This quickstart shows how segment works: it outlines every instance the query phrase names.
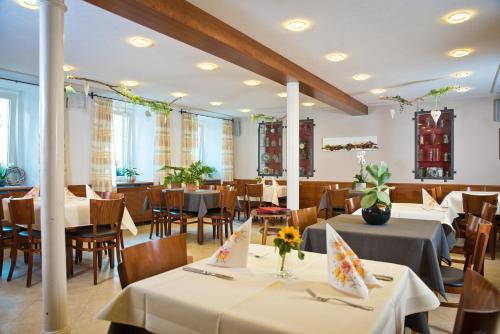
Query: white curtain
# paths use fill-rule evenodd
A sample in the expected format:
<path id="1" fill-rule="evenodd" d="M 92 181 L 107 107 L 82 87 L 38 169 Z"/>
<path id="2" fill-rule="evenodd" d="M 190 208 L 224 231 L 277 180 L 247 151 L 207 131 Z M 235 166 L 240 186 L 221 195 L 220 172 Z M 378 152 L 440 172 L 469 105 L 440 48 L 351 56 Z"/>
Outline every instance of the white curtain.
<path id="1" fill-rule="evenodd" d="M 198 135 L 198 119 L 197 115 L 187 113 L 183 113 L 182 116 L 182 163 L 181 161 L 182 166 L 187 167 L 193 163 L 199 160 Z"/>
<path id="2" fill-rule="evenodd" d="M 233 122 L 229 120 L 224 120 L 222 127 L 222 174 L 221 176 L 223 181 L 233 181 L 234 176 L 233 173 Z"/>
<path id="3" fill-rule="evenodd" d="M 165 176 L 167 175 L 168 171 L 164 170 L 161 170 L 162 166 L 171 165 L 170 131 L 170 119 L 167 115 L 163 114 L 156 114 L 155 119 L 156 119 L 155 130 L 154 146 L 153 167 L 153 180 L 154 184 L 163 184 Z"/>

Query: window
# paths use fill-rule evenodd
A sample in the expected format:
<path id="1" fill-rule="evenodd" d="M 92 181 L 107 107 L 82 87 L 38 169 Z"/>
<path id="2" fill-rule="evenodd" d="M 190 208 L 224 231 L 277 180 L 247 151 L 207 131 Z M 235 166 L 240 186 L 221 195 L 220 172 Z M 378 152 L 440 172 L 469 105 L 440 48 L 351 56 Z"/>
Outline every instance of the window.
<path id="1" fill-rule="evenodd" d="M 113 135 L 114 151 L 116 170 L 116 176 L 124 176 L 124 168 L 130 168 L 128 159 L 129 143 L 128 137 L 129 133 L 129 115 L 115 104 L 114 103 L 113 114 Z"/>
<path id="2" fill-rule="evenodd" d="M 199 150 L 198 154 L 199 158 L 203 163 L 216 169 L 216 171 L 212 177 L 219 180 L 222 176 L 222 131 L 223 121 L 220 119 L 202 116 L 198 116 L 198 126 Z"/>
<path id="3" fill-rule="evenodd" d="M 14 100 L 2 94 L 0 97 L 0 144 L 0 164 L 7 166 L 9 162 L 9 149 L 11 145 L 10 141 L 11 131 L 10 131 L 12 115 L 14 108 Z"/>

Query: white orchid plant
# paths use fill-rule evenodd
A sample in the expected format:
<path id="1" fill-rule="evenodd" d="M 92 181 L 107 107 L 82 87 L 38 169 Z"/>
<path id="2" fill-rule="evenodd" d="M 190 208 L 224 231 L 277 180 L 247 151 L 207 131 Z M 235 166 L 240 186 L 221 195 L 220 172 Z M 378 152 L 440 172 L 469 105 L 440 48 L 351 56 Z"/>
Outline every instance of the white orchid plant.
<path id="1" fill-rule="evenodd" d="M 359 173 L 354 176 L 354 180 L 352 184 L 353 189 L 357 183 L 366 183 L 367 178 L 366 165 L 366 160 L 365 155 L 366 157 L 366 152 L 363 150 L 358 152 L 356 156 L 360 167 L 359 172 Z"/>

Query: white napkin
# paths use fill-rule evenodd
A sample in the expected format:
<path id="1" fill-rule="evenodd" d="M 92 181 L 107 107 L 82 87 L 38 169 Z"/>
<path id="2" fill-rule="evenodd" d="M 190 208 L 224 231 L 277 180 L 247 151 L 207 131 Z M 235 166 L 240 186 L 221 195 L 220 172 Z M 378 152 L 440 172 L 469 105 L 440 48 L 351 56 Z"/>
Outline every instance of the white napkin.
<path id="1" fill-rule="evenodd" d="M 66 199 L 67 198 L 71 198 L 78 197 L 76 196 L 70 191 L 69 190 L 67 187 L 64 187 L 64 191 Z"/>
<path id="2" fill-rule="evenodd" d="M 207 263 L 211 265 L 223 267 L 239 267 L 243 268 L 247 266 L 249 242 L 250 244 L 252 218 L 250 218 L 236 231 L 229 238 L 211 257 Z"/>
<path id="3" fill-rule="evenodd" d="M 29 198 L 38 199 L 39 195 L 39 189 L 38 187 L 34 187 L 24 195 L 23 198 Z"/>
<path id="4" fill-rule="evenodd" d="M 376 287 L 380 287 L 381 285 L 360 259 L 344 241 L 336 231 L 328 224 L 326 225 L 327 241 L 328 281 L 335 288 L 349 294 L 364 298 L 368 297 L 368 286 Z"/>
<path id="5" fill-rule="evenodd" d="M 101 199 L 101 198 L 87 183 L 86 185 L 86 198 L 89 199 Z"/>
<path id="6" fill-rule="evenodd" d="M 424 189 L 422 189 L 423 209 L 426 210 L 431 210 L 438 209 L 440 206 L 432 196 Z"/>
<path id="7" fill-rule="evenodd" d="M 277 180 L 275 180 L 277 179 L 273 177 L 272 180 L 272 185 L 275 186 L 279 186 L 279 184 Z"/>

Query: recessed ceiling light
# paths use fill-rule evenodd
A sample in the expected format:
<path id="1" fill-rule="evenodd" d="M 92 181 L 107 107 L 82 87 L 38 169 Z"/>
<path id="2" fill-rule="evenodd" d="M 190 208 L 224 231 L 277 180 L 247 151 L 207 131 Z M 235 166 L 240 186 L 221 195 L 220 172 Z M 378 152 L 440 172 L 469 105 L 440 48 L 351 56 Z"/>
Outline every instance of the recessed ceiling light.
<path id="1" fill-rule="evenodd" d="M 357 74 L 356 74 L 352 76 L 353 79 L 359 81 L 361 81 L 366 80 L 370 78 L 370 75 L 361 73 Z"/>
<path id="2" fill-rule="evenodd" d="M 197 64 L 197 67 L 203 70 L 210 71 L 214 70 L 218 68 L 218 65 L 214 63 L 206 62 L 201 63 Z"/>
<path id="3" fill-rule="evenodd" d="M 463 49 L 457 49 L 453 50 L 448 53 L 451 57 L 460 58 L 458 57 L 463 57 L 469 55 L 472 51 L 472 49 L 465 48 Z"/>
<path id="4" fill-rule="evenodd" d="M 276 94 L 278 95 L 276 96 L 283 98 L 287 97 L 287 93 L 285 92 L 281 92 Z"/>
<path id="5" fill-rule="evenodd" d="M 17 0 L 18 4 L 22 6 L 23 7 L 30 9 L 35 10 L 38 8 L 37 1 L 38 0 Z"/>
<path id="6" fill-rule="evenodd" d="M 223 102 L 217 101 L 213 101 L 209 102 L 210 105 L 215 106 L 220 106 L 224 103 Z"/>
<path id="7" fill-rule="evenodd" d="M 341 53 L 330 53 L 325 56 L 326 59 L 332 62 L 339 62 L 344 60 L 347 58 L 347 54 Z"/>
<path id="8" fill-rule="evenodd" d="M 261 84 L 261 81 L 252 79 L 248 80 L 243 81 L 244 84 L 250 86 L 256 86 Z"/>
<path id="9" fill-rule="evenodd" d="M 181 98 L 186 96 L 189 94 L 182 92 L 173 92 L 169 95 L 171 95 L 177 98 Z"/>
<path id="10" fill-rule="evenodd" d="M 135 37 L 131 37 L 128 39 L 129 43 L 136 47 L 140 48 L 144 48 L 152 46 L 154 44 L 152 40 L 148 38 L 137 36 L 133 36 Z"/>
<path id="11" fill-rule="evenodd" d="M 134 87 L 139 85 L 139 82 L 132 80 L 124 80 L 122 82 L 121 80 L 121 84 L 124 86 L 129 87 Z"/>
<path id="12" fill-rule="evenodd" d="M 462 71 L 460 72 L 456 72 L 452 74 L 452 77 L 459 78 L 464 78 L 470 76 L 472 73 L 469 71 Z"/>
<path id="13" fill-rule="evenodd" d="M 377 94 L 376 95 L 384 93 L 387 90 L 385 89 L 373 89 L 369 91 L 373 94 Z"/>
<path id="14" fill-rule="evenodd" d="M 446 21 L 450 24 L 457 24 L 462 23 L 470 19 L 471 17 L 471 12 L 467 11 L 459 11 L 448 14 L 446 17 Z"/>
<path id="15" fill-rule="evenodd" d="M 63 70 L 64 72 L 68 72 L 74 70 L 75 68 L 73 66 L 66 64 L 63 65 Z"/>
<path id="16" fill-rule="evenodd" d="M 309 29 L 311 25 L 311 22 L 307 20 L 303 19 L 292 19 L 283 23 L 283 27 L 291 31 L 296 32 L 300 32 Z"/>
<path id="17" fill-rule="evenodd" d="M 247 108 L 238 109 L 241 111 L 239 112 L 242 112 L 247 113 L 251 111 L 252 110 Z"/>
<path id="18" fill-rule="evenodd" d="M 315 105 L 315 103 L 313 102 L 303 102 L 302 105 L 306 107 L 310 107 Z"/>
<path id="19" fill-rule="evenodd" d="M 461 93 L 467 92 L 472 89 L 470 88 L 472 87 L 463 86 L 462 87 L 458 87 L 455 91 Z"/>

